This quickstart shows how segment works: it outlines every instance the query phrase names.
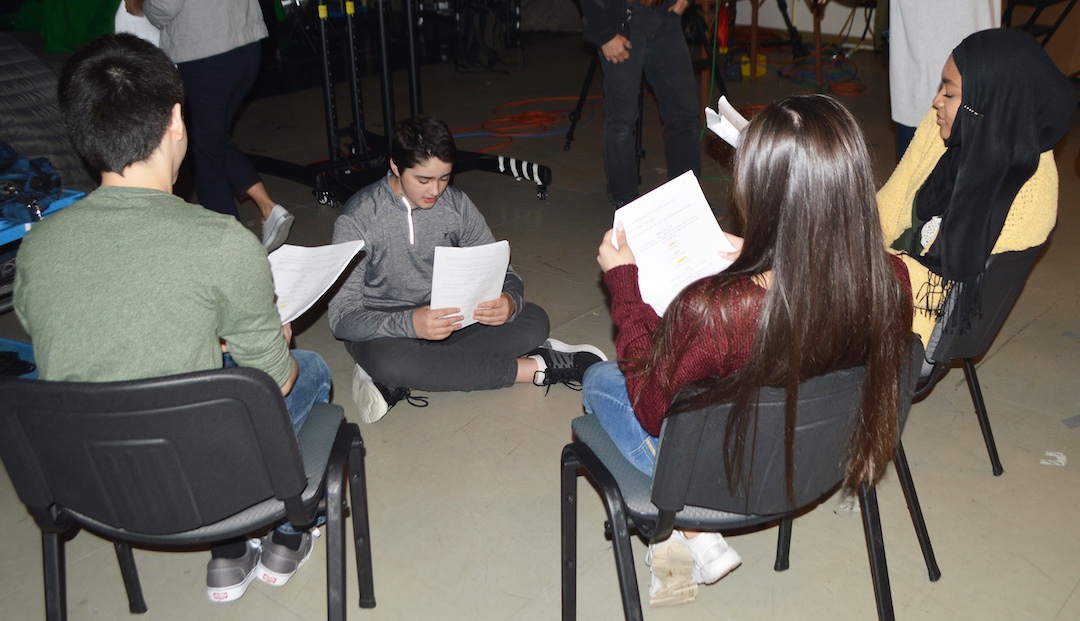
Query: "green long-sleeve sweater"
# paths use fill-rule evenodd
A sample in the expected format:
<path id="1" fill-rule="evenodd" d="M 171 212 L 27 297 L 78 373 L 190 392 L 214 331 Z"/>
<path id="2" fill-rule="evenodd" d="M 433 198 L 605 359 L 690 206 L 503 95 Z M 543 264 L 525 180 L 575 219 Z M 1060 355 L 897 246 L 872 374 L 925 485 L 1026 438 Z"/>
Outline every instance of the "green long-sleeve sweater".
<path id="1" fill-rule="evenodd" d="M 105 186 L 35 226 L 25 236 L 18 256 L 14 302 L 17 315 L 31 338 L 41 378 L 60 381 L 109 381 L 147 378 L 222 367 L 220 339 L 224 339 L 238 365 L 262 369 L 283 386 L 291 375 L 292 365 L 273 298 L 274 292 L 265 251 L 257 239 L 232 217 L 219 215 L 160 191 Z"/>

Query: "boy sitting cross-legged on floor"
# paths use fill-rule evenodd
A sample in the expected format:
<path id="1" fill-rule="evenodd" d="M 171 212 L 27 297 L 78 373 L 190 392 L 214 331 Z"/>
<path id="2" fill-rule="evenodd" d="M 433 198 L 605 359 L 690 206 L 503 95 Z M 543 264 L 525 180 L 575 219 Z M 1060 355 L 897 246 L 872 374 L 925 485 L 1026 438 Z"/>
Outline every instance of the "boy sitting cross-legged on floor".
<path id="1" fill-rule="evenodd" d="M 587 366 L 606 358 L 600 350 L 590 345 L 573 346 L 548 338 L 549 320 L 543 308 L 524 301 L 522 279 L 508 266 L 500 297 L 482 303 L 473 316 L 478 322 L 462 328 L 459 308 L 429 308 L 435 247 L 472 247 L 496 242 L 483 216 L 463 192 L 448 185 L 457 151 L 450 130 L 443 121 L 419 115 L 402 121 L 395 130 L 388 176 L 351 196 L 335 225 L 333 243 L 364 240 L 365 252 L 329 305 L 330 327 L 357 362 L 352 392 L 365 422 L 377 422 L 398 400 L 410 397 L 410 389 L 433 391 L 465 391 L 502 388 L 521 381 L 549 387 L 552 383 L 578 384 Z"/>

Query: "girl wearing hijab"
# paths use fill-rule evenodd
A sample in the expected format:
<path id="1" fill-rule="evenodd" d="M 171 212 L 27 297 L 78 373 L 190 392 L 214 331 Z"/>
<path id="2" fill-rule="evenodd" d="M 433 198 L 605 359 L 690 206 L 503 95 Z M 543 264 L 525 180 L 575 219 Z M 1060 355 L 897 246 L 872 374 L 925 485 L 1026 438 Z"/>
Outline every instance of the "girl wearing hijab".
<path id="1" fill-rule="evenodd" d="M 1067 132 L 1077 105 L 1075 91 L 1032 36 L 1015 29 L 992 29 L 971 34 L 955 48 L 943 68 L 941 85 L 930 110 L 919 125 L 909 149 L 877 197 L 886 244 L 902 258 L 910 273 L 915 309 L 914 328 L 926 345 L 948 297 L 952 297 L 947 328 L 962 328 L 969 325 L 978 306 L 984 268 L 988 255 L 1027 249 L 1044 243 L 1056 224 L 1058 179 L 1052 148 Z"/>

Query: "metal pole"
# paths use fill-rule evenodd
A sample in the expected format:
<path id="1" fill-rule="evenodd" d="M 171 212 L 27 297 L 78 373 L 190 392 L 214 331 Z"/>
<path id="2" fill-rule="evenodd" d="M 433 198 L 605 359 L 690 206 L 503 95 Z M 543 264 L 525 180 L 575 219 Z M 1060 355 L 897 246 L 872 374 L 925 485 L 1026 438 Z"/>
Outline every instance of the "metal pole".
<path id="1" fill-rule="evenodd" d="M 412 0 L 404 0 L 407 42 L 409 49 L 409 67 L 408 82 L 410 98 L 410 106 L 411 114 L 415 116 L 422 113 L 422 107 L 415 35 L 416 24 Z"/>
<path id="2" fill-rule="evenodd" d="M 376 0 L 380 51 L 381 73 L 381 83 L 384 124 L 384 132 L 387 145 L 392 145 L 395 120 L 392 78 L 389 54 L 388 15 L 386 8 L 386 0 Z"/>
<path id="3" fill-rule="evenodd" d="M 353 147 L 355 154 L 367 159 L 367 151 L 363 113 L 363 104 L 358 75 L 358 63 L 357 56 L 355 4 L 354 0 L 348 0 L 345 4 L 346 19 L 348 35 L 349 65 L 349 81 L 352 107 L 354 136 L 355 141 Z"/>
<path id="4" fill-rule="evenodd" d="M 329 160 L 335 164 L 340 163 L 343 158 L 341 152 L 337 126 L 336 105 L 328 46 L 327 23 L 329 13 L 325 0 L 320 0 L 317 7 L 320 41 L 320 49 L 323 66 L 323 90 L 328 142 Z"/>

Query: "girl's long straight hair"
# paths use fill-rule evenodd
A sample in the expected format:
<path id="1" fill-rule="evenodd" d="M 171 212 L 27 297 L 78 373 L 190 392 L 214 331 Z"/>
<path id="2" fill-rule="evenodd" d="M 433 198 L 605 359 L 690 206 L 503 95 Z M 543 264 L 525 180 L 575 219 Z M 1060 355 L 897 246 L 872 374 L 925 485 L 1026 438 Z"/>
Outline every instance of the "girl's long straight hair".
<path id="1" fill-rule="evenodd" d="M 763 385 L 786 388 L 786 467 L 788 494 L 794 501 L 794 437 L 799 383 L 837 369 L 866 365 L 867 373 L 859 412 L 851 440 L 845 486 L 877 481 L 893 456 L 898 437 L 897 408 L 903 373 L 910 349 L 911 301 L 891 266 L 882 238 L 870 157 L 865 137 L 851 113 L 828 95 L 792 96 L 768 106 L 747 128 L 735 160 L 733 203 L 744 224 L 745 242 L 738 260 L 726 271 L 707 280 L 707 286 L 688 289 L 669 308 L 658 327 L 650 359 L 631 362 L 632 373 L 674 367 L 697 338 L 728 338 L 728 318 L 745 318 L 749 301 L 732 285 L 772 272 L 746 366 L 731 376 L 709 378 L 684 389 L 668 414 L 732 401 L 724 457 L 732 488 L 745 479 L 742 466 L 747 435 L 755 419 L 755 394 Z M 682 387 L 663 386 L 672 393 Z"/>

